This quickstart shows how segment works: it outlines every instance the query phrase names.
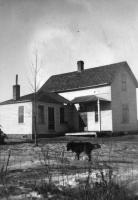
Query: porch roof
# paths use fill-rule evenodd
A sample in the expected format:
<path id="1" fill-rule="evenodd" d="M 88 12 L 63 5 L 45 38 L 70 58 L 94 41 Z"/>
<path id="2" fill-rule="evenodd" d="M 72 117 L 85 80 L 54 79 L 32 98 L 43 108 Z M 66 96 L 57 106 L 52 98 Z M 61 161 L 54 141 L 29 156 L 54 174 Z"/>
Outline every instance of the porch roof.
<path id="1" fill-rule="evenodd" d="M 95 95 L 88 95 L 86 96 L 82 96 L 74 98 L 74 99 L 70 102 L 74 104 L 81 103 L 89 102 L 96 101 L 99 99 L 101 101 L 111 101 L 101 97 L 99 97 Z"/>

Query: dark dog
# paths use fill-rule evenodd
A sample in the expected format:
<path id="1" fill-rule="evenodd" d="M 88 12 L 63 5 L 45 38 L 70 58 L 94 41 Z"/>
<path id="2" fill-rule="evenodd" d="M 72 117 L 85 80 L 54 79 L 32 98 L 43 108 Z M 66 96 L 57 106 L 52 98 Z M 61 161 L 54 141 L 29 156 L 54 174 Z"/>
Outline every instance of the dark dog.
<path id="1" fill-rule="evenodd" d="M 0 128 L 0 144 L 6 144 L 6 141 L 5 143 L 4 139 L 8 139 L 7 135 L 4 133 L 3 132 Z"/>
<path id="2" fill-rule="evenodd" d="M 88 157 L 90 162 L 91 160 L 91 152 L 92 150 L 101 148 L 102 147 L 98 144 L 92 144 L 88 142 L 78 142 L 80 143 L 76 142 L 69 142 L 67 145 L 67 151 L 72 150 L 70 151 L 75 152 L 78 159 L 79 160 L 80 155 L 82 152 L 86 152 L 85 153 Z"/>

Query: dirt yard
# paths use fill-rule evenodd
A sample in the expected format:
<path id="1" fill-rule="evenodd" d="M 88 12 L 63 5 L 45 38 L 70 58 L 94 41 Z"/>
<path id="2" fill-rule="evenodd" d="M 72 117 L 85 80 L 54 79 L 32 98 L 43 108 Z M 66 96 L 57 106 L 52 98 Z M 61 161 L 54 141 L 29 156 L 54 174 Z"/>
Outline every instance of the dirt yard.
<path id="1" fill-rule="evenodd" d="M 116 181 L 120 183 L 126 183 L 129 188 L 133 188 L 134 191 L 138 196 L 138 136 L 135 135 L 129 136 L 111 137 L 98 138 L 86 137 L 80 137 L 68 136 L 64 137 L 43 139 L 39 139 L 39 146 L 34 148 L 34 144 L 30 141 L 21 141 L 7 140 L 7 145 L 0 145 L 0 171 L 1 175 L 0 184 L 0 199 L 34 199 L 43 199 L 39 194 L 35 192 L 34 183 L 37 184 L 38 182 L 43 180 L 49 182 L 53 182 L 60 187 L 68 186 L 73 187 L 80 183 L 80 181 L 89 177 L 91 180 L 91 182 L 99 180 L 101 170 L 105 175 L 110 172 L 112 177 Z M 70 141 L 88 141 L 92 143 L 97 143 L 101 145 L 101 149 L 95 150 L 92 153 L 92 160 L 89 164 L 86 154 L 82 153 L 79 161 L 75 159 L 75 154 L 66 150 L 66 144 Z"/>

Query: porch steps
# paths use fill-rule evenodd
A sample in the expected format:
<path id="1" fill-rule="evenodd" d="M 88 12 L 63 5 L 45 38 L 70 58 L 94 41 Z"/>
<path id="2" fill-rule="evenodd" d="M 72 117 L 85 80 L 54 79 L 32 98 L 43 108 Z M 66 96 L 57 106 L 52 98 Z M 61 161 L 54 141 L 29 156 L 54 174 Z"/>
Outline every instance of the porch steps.
<path id="1" fill-rule="evenodd" d="M 67 133 L 64 135 L 69 136 L 93 136 L 97 137 L 97 132 L 76 132 L 74 133 Z"/>

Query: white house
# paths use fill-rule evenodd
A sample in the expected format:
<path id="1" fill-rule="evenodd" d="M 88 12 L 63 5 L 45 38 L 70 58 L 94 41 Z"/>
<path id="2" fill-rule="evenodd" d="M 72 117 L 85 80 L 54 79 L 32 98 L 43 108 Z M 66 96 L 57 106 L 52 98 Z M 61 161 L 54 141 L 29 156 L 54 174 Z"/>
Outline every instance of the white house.
<path id="1" fill-rule="evenodd" d="M 16 85 L 13 86 L 13 99 L 6 101 L 0 103 L 0 124 L 3 128 L 3 131 L 7 134 L 9 138 L 15 138 L 13 137 L 20 138 L 25 137 L 29 138 L 33 138 L 34 134 L 34 125 L 33 114 L 36 107 L 34 104 L 34 95 L 33 93 L 28 95 L 22 96 L 20 98 L 20 87 L 18 84 L 18 78 L 16 75 Z M 37 101 L 37 129 L 38 137 L 41 137 L 46 135 L 47 134 L 63 133 L 67 131 L 68 131 L 68 125 L 67 121 L 69 121 L 71 117 L 70 115 L 72 107 L 68 103 L 70 102 L 61 96 L 50 92 L 45 92 L 41 91 L 36 95 Z"/>
<path id="2" fill-rule="evenodd" d="M 49 91 L 59 95 L 69 100 L 76 107 L 78 114 L 74 115 L 72 119 L 74 123 L 74 127 L 76 131 L 96 131 L 103 132 L 101 131 L 122 132 L 134 131 L 138 130 L 137 121 L 137 112 L 136 89 L 138 84 L 136 79 L 130 68 L 126 62 L 122 62 L 99 67 L 94 68 L 84 69 L 84 61 L 78 61 L 77 66 L 77 71 L 51 76 L 42 87 L 40 90 L 43 91 Z"/>
<path id="3" fill-rule="evenodd" d="M 105 132 L 109 131 L 114 133 L 121 132 L 138 131 L 137 120 L 137 112 L 136 89 L 138 86 L 137 80 L 126 62 L 122 62 L 118 63 L 94 68 L 84 69 L 84 61 L 78 61 L 77 66 L 77 71 L 51 76 L 40 89 L 37 94 L 37 130 L 39 137 L 43 137 L 47 134 L 53 135 L 51 134 L 64 133 L 69 131 L 78 132 Z M 3 128 L 3 131 L 11 137 L 21 137 L 25 136 L 31 139 L 34 135 L 33 113 L 35 109 L 34 100 L 34 94 L 25 95 L 20 97 L 20 88 L 16 77 L 16 85 L 13 86 L 13 99 L 0 103 L 0 124 Z"/>

